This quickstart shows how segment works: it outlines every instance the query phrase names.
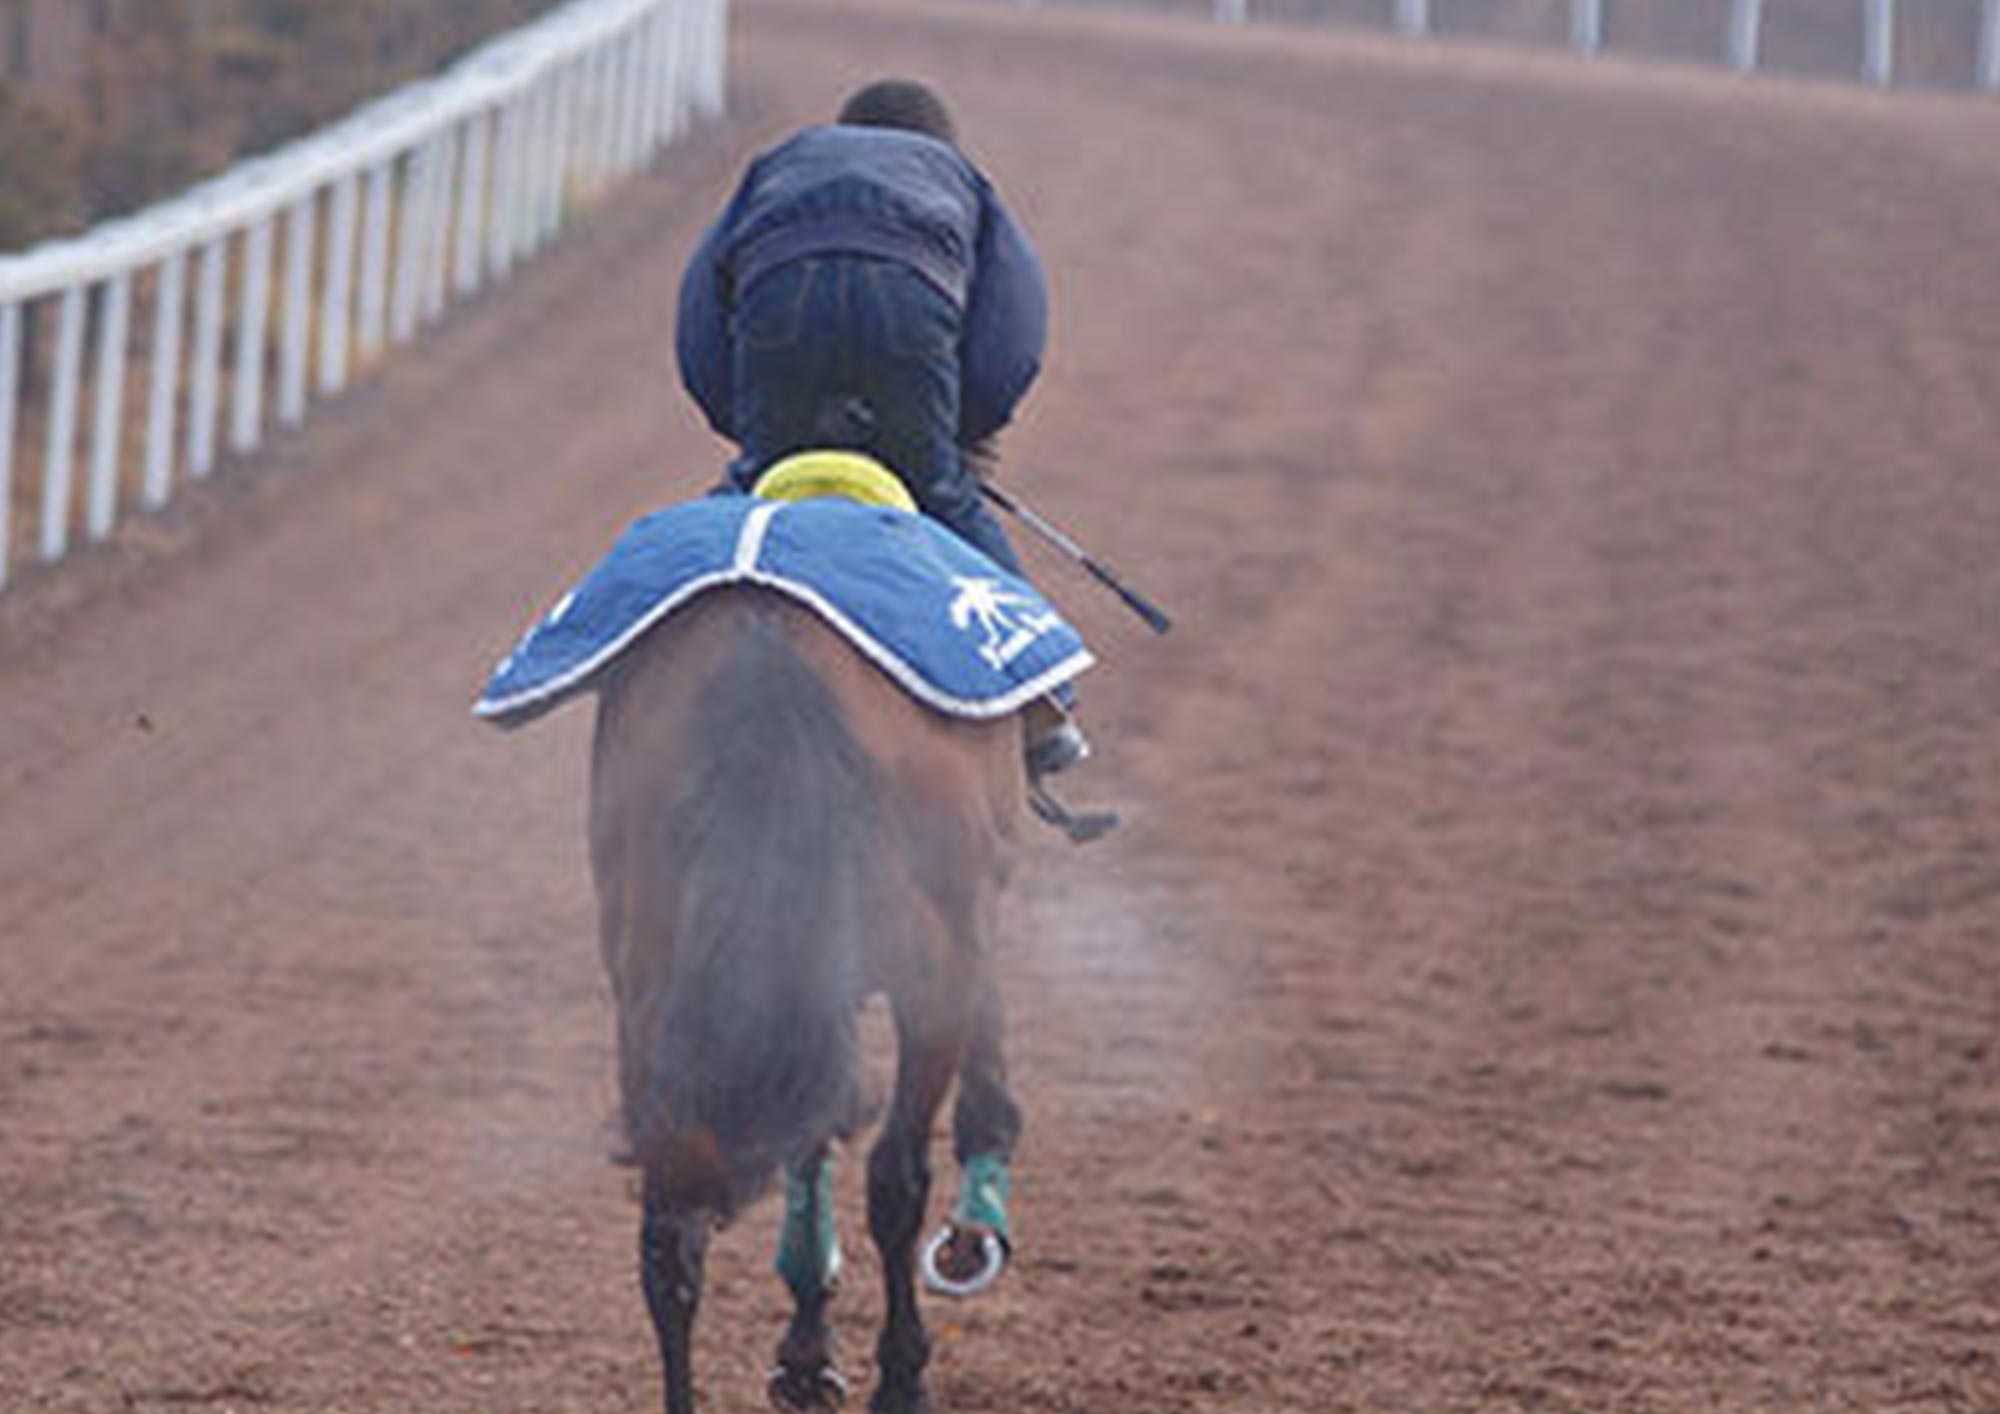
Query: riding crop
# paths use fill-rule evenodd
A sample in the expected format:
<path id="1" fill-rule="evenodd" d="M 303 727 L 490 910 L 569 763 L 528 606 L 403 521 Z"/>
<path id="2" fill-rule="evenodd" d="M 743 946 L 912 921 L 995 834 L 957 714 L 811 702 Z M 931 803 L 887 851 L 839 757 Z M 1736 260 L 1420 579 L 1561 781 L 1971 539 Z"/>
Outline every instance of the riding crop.
<path id="1" fill-rule="evenodd" d="M 1084 551 L 1076 542 L 1016 498 L 983 479 L 980 483 L 980 490 L 998 506 L 1016 517 L 1077 563 L 1093 577 L 1113 591 L 1156 633 L 1164 634 L 1171 628 L 1171 621 L 1166 614 L 1145 597 L 1122 581 L 1115 573 Z"/>

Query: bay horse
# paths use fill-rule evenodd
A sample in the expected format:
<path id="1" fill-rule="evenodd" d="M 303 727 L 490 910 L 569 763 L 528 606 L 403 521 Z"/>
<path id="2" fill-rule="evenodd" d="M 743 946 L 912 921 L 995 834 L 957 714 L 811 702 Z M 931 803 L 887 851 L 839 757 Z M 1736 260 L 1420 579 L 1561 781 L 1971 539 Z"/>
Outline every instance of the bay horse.
<path id="1" fill-rule="evenodd" d="M 788 1199 L 778 1264 L 796 1302 L 767 1391 L 780 1409 L 835 1409 L 846 1393 L 832 1356 L 827 1310 L 837 1258 L 828 1191 L 830 1144 L 859 1125 L 856 1013 L 869 996 L 886 995 L 898 1048 L 893 1093 L 867 1162 L 867 1225 L 880 1254 L 886 1313 L 877 1346 L 876 1414 L 928 1410 L 923 1374 L 929 1346 L 916 1295 L 917 1242 L 930 1187 L 931 1125 L 955 1077 L 958 1157 L 1001 1186 L 1019 1117 L 1005 1091 L 992 951 L 997 903 L 1015 852 L 1025 793 L 1019 713 L 985 721 L 947 716 L 919 705 L 813 612 L 772 589 L 742 584 L 709 589 L 635 640 L 600 685 L 589 791 L 589 848 L 603 956 L 615 1002 L 621 1099 L 630 1158 L 641 1170 L 640 1278 L 659 1344 L 668 1414 L 693 1409 L 692 1338 L 710 1232 L 782 1174 Z M 979 1265 L 954 1239 L 940 1266 Z M 992 1232 L 959 1233 L 991 1248 Z"/>

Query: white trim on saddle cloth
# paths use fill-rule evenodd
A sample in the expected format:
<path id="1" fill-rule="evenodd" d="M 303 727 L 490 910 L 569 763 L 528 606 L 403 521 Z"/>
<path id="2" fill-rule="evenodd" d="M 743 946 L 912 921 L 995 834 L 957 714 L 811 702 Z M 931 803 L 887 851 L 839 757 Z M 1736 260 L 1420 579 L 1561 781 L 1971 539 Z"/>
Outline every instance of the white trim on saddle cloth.
<path id="1" fill-rule="evenodd" d="M 590 686 L 593 677 L 647 630 L 701 593 L 728 584 L 754 584 L 782 593 L 814 611 L 911 696 L 937 711 L 959 717 L 990 718 L 1010 714 L 1086 670 L 1095 661 L 1074 630 L 1033 589 L 936 523 L 904 511 L 823 499 L 787 503 L 715 496 L 658 512 L 635 523 L 596 567 L 530 630 L 495 670 L 473 712 L 501 726 L 520 725 Z"/>

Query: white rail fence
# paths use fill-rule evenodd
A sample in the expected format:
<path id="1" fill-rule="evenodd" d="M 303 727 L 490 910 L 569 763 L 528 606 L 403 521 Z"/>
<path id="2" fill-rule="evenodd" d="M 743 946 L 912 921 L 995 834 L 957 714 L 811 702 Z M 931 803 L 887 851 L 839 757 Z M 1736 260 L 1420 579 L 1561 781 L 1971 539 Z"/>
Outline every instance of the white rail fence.
<path id="1" fill-rule="evenodd" d="M 1820 8 L 1828 15 L 1858 12 L 1860 37 L 1853 73 L 1863 81 L 1880 86 L 1890 85 L 1897 77 L 1898 0 L 1824 0 Z M 1726 18 L 1713 38 L 1713 57 L 1742 72 L 1756 72 L 1765 62 L 1765 39 L 1770 21 L 1767 0 L 1727 0 Z M 2000 0 L 1955 0 L 1955 8 L 1976 4 L 1976 52 L 1970 56 L 1969 82 L 1986 91 L 2000 90 Z M 1607 44 L 1607 25 L 1616 23 L 1621 0 L 1567 0 L 1569 47 L 1585 57 L 1600 52 Z M 1427 37 L 1449 29 L 1444 12 L 1460 8 L 1449 0 L 1375 0 L 1381 19 L 1408 37 Z M 1236 25 L 1263 17 L 1267 8 L 1294 19 L 1315 9 L 1308 0 L 1210 0 L 1213 20 Z M 1904 14 L 1939 0 L 1904 0 Z"/>
<path id="2" fill-rule="evenodd" d="M 577 0 L 474 51 L 436 79 L 405 87 L 306 139 L 245 163 L 167 203 L 0 261 L 0 589 L 7 587 L 13 550 L 60 561 L 76 539 L 102 540 L 131 503 L 154 510 L 217 466 L 220 438 L 238 455 L 254 452 L 272 427 L 300 426 L 314 397 L 339 394 L 355 373 L 544 246 L 583 200 L 638 168 L 694 120 L 722 109 L 728 0 Z M 38 481 L 27 474 L 39 445 Z"/>

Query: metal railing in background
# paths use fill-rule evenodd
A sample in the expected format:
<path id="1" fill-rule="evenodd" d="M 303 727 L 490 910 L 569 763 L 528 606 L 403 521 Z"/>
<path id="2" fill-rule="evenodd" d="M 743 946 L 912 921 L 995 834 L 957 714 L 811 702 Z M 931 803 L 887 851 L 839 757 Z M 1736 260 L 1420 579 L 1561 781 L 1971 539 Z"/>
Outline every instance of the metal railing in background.
<path id="1" fill-rule="evenodd" d="M 255 451 L 270 428 L 302 424 L 312 397 L 341 393 L 355 372 L 542 247 L 584 199 L 638 168 L 694 119 L 722 109 L 727 0 L 576 0 L 477 49 L 437 78 L 403 88 L 328 127 L 138 214 L 0 261 L 0 590 L 6 587 L 16 540 L 46 563 L 64 558 L 79 531 L 90 541 L 108 536 L 124 506 L 164 507 L 178 481 L 206 477 L 217 465 L 220 438 L 238 455 Z M 39 445 L 39 480 L 22 475 Z"/>
<path id="2" fill-rule="evenodd" d="M 1855 75 L 1869 84 L 1888 86 L 1896 80 L 1897 0 L 1827 0 L 1829 11 L 1838 6 L 1858 6 L 1861 25 L 1860 51 L 1855 57 Z M 1715 38 L 1714 57 L 1741 72 L 1753 72 L 1761 68 L 1767 21 L 1765 0 L 1729 0 L 1726 26 Z M 1970 71 L 1972 84 L 1987 91 L 2000 90 L 2000 0 L 1978 0 L 1978 34 Z M 1583 56 L 1595 55 L 1607 46 L 1607 20 L 1615 20 L 1619 0 L 1568 0 L 1570 47 Z M 1442 32 L 1433 0 L 1379 0 L 1383 20 L 1408 37 L 1425 37 Z M 1259 0 L 1212 0 L 1212 18 L 1218 23 L 1241 24 L 1260 17 L 1255 9 Z M 1288 14 L 1298 12 L 1296 3 L 1287 5 Z"/>

